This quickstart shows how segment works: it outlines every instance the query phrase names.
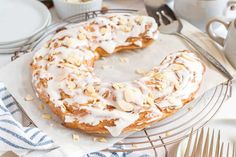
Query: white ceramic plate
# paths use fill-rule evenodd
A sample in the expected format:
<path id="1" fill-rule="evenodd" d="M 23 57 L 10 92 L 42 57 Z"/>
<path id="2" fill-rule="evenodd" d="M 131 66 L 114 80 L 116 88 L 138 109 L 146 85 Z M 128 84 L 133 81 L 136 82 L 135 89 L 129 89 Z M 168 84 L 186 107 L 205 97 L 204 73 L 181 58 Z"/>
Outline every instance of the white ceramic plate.
<path id="1" fill-rule="evenodd" d="M 44 28 L 41 29 L 40 32 L 37 33 L 32 36 L 34 37 L 25 39 L 15 42 L 1 45 L 0 43 L 0 54 L 12 54 L 17 51 L 22 49 L 22 46 L 29 42 L 33 41 L 42 35 L 43 35 L 43 32 L 42 33 L 41 30 L 44 31 L 42 30 L 44 29 L 51 24 L 52 17 L 50 16 L 49 20 L 47 24 Z"/>
<path id="2" fill-rule="evenodd" d="M 232 143 L 236 143 L 236 119 L 217 119 L 219 120 L 214 120 L 209 123 L 205 128 L 209 128 L 211 131 L 214 127 L 215 133 L 215 142 L 216 140 L 216 133 L 219 129 L 221 132 L 221 141 L 224 142 L 225 146 L 225 151 L 228 142 Z M 188 140 L 189 139 L 184 139 L 179 145 L 177 151 L 176 157 L 183 157 L 184 155 L 185 150 Z"/>
<path id="3" fill-rule="evenodd" d="M 16 43 L 32 36 L 44 28 L 48 23 L 51 15 L 50 14 L 49 10 L 43 4 L 36 0 L 0 0 L 0 45 L 9 44 L 10 44 L 14 42 Z"/>

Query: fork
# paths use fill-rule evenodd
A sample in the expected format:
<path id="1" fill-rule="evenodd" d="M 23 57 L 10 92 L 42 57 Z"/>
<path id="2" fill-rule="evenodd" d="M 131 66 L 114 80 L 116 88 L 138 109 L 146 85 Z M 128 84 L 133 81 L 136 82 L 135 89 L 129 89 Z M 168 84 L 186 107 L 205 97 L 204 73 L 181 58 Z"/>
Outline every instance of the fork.
<path id="1" fill-rule="evenodd" d="M 226 151 L 225 151 L 225 147 L 223 142 L 220 142 L 220 136 L 221 138 L 220 131 L 218 131 L 216 144 L 214 140 L 215 136 L 215 130 L 213 129 L 214 130 L 210 132 L 209 127 L 205 136 L 205 130 L 206 129 L 202 128 L 199 136 L 199 131 L 196 132 L 194 143 L 193 142 L 193 129 L 191 132 L 188 138 L 188 141 L 185 152 L 183 157 L 226 157 L 235 157 L 235 151 L 236 145 L 228 143 Z"/>
<path id="2" fill-rule="evenodd" d="M 184 39 L 189 43 L 209 62 L 216 68 L 220 71 L 230 80 L 234 79 L 233 78 L 233 77 L 223 65 L 213 56 L 199 45 L 192 40 L 190 38 L 183 34 L 181 32 L 183 28 L 182 22 L 177 18 L 172 10 L 165 4 L 163 4 L 156 9 L 152 9 L 147 11 L 149 15 L 150 16 L 154 17 L 154 18 L 157 22 L 158 23 L 160 32 L 164 34 L 176 35 Z"/>

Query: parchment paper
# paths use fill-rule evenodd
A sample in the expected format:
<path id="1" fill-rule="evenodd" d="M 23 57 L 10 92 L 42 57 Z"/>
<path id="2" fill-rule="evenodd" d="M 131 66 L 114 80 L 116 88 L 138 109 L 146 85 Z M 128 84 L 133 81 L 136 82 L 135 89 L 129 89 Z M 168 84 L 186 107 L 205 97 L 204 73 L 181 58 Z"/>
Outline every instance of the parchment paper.
<path id="1" fill-rule="evenodd" d="M 36 96 L 31 84 L 31 71 L 29 65 L 32 59 L 33 53 L 31 53 L 23 56 L 1 69 L 0 70 L 0 81 L 5 83 L 10 93 L 12 94 L 36 125 L 51 137 L 62 149 L 68 156 L 77 156 L 107 148 L 125 137 L 113 138 L 106 138 L 108 142 L 102 143 L 93 141 L 94 135 L 88 135 L 76 130 L 64 128 L 55 116 L 52 120 L 46 120 L 42 118 L 42 113 L 51 113 L 48 109 L 42 111 L 38 109 L 38 105 L 42 103 Z M 164 58 L 168 54 L 179 50 L 190 49 L 192 48 L 183 41 L 183 40 L 175 36 L 165 35 L 161 34 L 158 40 L 145 49 L 134 51 L 130 51 L 126 53 L 119 53 L 96 62 L 95 69 L 96 74 L 101 77 L 102 80 L 107 81 L 123 81 L 132 80 L 141 77 L 134 72 L 137 68 L 149 70 L 155 65 L 158 65 Z M 229 64 L 222 53 L 212 42 L 207 36 L 188 23 L 184 21 L 184 34 L 190 37 L 211 53 L 233 74 L 235 74 L 235 70 Z M 227 80 L 227 79 L 207 62 L 203 58 L 203 61 L 207 67 L 204 81 L 197 95 L 198 96 L 202 95 L 206 91 Z M 24 98 L 28 93 L 34 97 L 34 101 L 25 101 Z M 72 134 L 76 132 L 81 138 L 77 141 L 72 139 Z M 129 61 L 128 63 L 120 63 L 120 57 L 127 57 Z M 108 66 L 108 68 L 102 69 L 103 65 Z"/>

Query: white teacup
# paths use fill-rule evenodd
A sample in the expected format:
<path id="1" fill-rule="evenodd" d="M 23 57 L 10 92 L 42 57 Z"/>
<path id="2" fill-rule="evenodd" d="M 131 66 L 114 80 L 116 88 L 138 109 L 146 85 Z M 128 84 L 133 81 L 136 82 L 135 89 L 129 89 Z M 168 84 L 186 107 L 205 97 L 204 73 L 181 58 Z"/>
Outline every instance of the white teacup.
<path id="1" fill-rule="evenodd" d="M 213 18 L 215 17 L 219 17 L 226 16 L 226 13 L 229 8 L 230 10 L 230 5 L 232 5 L 232 3 L 235 3 L 235 0 L 175 0 L 174 7 L 176 15 L 188 21 L 203 31 L 205 31 L 205 27 L 208 21 Z"/>
<path id="2" fill-rule="evenodd" d="M 210 37 L 215 41 L 224 47 L 224 51 L 225 55 L 234 68 L 236 68 L 236 18 L 235 20 L 231 22 L 228 22 L 224 19 L 220 18 L 216 18 L 210 21 L 209 21 L 206 27 L 207 32 Z M 225 26 L 225 27 L 228 31 L 227 36 L 225 39 L 217 35 L 212 28 L 212 24 L 217 22 L 221 24 Z"/>

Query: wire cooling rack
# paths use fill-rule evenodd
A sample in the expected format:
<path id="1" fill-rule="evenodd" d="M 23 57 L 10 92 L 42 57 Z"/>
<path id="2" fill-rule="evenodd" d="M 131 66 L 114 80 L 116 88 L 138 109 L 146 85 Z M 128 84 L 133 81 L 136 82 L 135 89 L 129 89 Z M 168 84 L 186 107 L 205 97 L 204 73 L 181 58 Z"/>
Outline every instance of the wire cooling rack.
<path id="1" fill-rule="evenodd" d="M 148 150 L 153 150 L 153 156 L 158 156 L 158 150 L 164 149 L 165 155 L 167 157 L 168 155 L 167 147 L 172 144 L 176 144 L 190 134 L 192 129 L 194 132 L 205 125 L 217 112 L 220 108 L 226 99 L 231 96 L 232 88 L 230 80 L 226 82 L 221 84 L 207 92 L 199 98 L 190 103 L 183 108 L 172 116 L 161 121 L 141 131 L 135 133 L 127 137 L 123 141 L 116 143 L 112 149 L 106 149 L 106 151 L 119 152 L 128 152 Z M 47 36 L 54 33 L 58 30 L 72 23 L 76 23 L 88 20 L 102 14 L 119 13 L 135 13 L 137 10 L 123 9 L 109 9 L 105 10 L 94 11 L 76 15 L 69 18 L 65 19 L 61 22 L 53 24 L 48 27 L 40 32 L 40 33 L 44 34 L 38 39 L 33 41 L 31 40 L 26 44 L 22 48 L 24 49 L 21 51 L 17 51 L 12 58 L 12 61 L 24 54 L 30 52 L 36 48 Z M 25 116 L 30 120 L 30 119 L 24 111 L 25 110 L 18 105 L 21 109 Z M 29 124 L 34 124 L 31 120 Z M 26 48 L 29 51 L 25 51 Z"/>

